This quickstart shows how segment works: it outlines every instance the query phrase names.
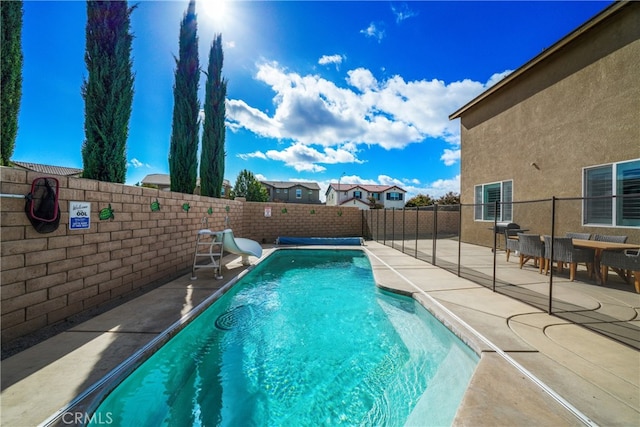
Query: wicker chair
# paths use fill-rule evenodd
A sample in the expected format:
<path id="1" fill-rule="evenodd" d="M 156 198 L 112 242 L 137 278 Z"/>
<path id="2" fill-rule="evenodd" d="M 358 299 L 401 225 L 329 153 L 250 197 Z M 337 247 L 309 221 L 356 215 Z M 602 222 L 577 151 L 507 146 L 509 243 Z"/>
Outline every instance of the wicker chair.
<path id="1" fill-rule="evenodd" d="M 567 232 L 565 235 L 565 237 L 569 237 L 575 239 L 588 240 L 591 238 L 591 234 L 589 233 L 581 233 L 571 232 Z"/>
<path id="2" fill-rule="evenodd" d="M 618 243 L 626 243 L 627 239 L 627 236 L 609 235 L 604 235 L 596 234 L 591 238 L 595 241 L 615 242 Z"/>
<path id="3" fill-rule="evenodd" d="M 539 270 L 541 274 L 544 261 L 544 245 L 540 238 L 540 235 L 536 234 L 528 234 L 518 233 L 519 240 L 520 266 L 521 269 L 528 260 L 533 259 L 534 261 L 534 267 L 537 263 Z"/>
<path id="4" fill-rule="evenodd" d="M 545 244 L 545 274 L 547 274 L 553 261 L 559 262 L 559 268 L 561 271 L 564 262 L 570 263 L 570 281 L 574 281 L 578 263 L 586 263 L 589 277 L 593 278 L 593 268 L 595 251 L 591 249 L 580 249 L 573 247 L 572 238 L 568 237 L 556 237 L 553 241 L 553 245 L 554 259 L 551 261 L 551 236 L 544 236 Z"/>
<path id="5" fill-rule="evenodd" d="M 616 272 L 629 284 L 632 273 L 634 277 L 634 284 L 636 292 L 640 293 L 640 251 L 636 250 L 616 251 L 606 250 L 602 252 L 601 261 L 601 272 L 603 284 L 606 284 L 608 277 L 608 271 L 610 267 L 615 269 Z"/>
<path id="6" fill-rule="evenodd" d="M 507 229 L 505 229 L 504 232 L 505 236 L 506 256 L 506 261 L 508 262 L 509 260 L 511 251 L 515 251 L 513 252 L 519 251 L 519 241 L 516 239 L 509 238 L 517 234 L 512 231 L 511 232 Z"/>

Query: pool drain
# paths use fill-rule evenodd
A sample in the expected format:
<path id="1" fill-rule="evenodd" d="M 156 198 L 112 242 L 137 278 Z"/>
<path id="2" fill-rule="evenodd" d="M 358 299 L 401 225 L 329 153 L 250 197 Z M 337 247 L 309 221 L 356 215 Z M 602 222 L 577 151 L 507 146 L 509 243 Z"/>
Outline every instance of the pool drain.
<path id="1" fill-rule="evenodd" d="M 223 313 L 216 319 L 215 324 L 216 327 L 221 330 L 230 330 L 239 325 L 244 323 L 251 318 L 251 308 L 246 305 L 241 305 L 233 308 Z"/>

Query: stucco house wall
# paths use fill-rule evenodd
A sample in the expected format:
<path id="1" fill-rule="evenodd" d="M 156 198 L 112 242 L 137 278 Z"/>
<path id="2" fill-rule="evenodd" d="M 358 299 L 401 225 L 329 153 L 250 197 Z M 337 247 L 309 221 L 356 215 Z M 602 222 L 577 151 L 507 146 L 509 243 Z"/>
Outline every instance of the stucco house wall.
<path id="1" fill-rule="evenodd" d="M 625 2 L 613 5 L 519 69 L 449 117 L 461 119 L 461 203 L 473 205 L 475 185 L 513 180 L 513 201 L 547 199 L 553 197 L 583 197 L 583 168 L 640 158 L 640 2 Z M 582 225 L 582 202 L 562 202 L 557 232 L 584 230 L 591 233 L 626 234 L 632 241 L 640 241 L 638 227 L 612 231 L 610 227 L 588 227 Z M 527 205 L 514 205 L 513 221 L 536 232 L 550 233 L 551 204 L 546 201 Z M 488 229 L 490 223 L 474 220 L 473 208 L 463 209 L 462 236 L 463 241 L 490 245 L 493 235 Z"/>
<path id="2" fill-rule="evenodd" d="M 261 183 L 267 190 L 270 202 L 290 203 L 309 204 L 320 204 L 319 193 L 319 187 L 317 183 L 276 182 L 272 181 L 261 181 Z M 297 190 L 300 190 L 300 198 L 297 197 Z"/>
<path id="3" fill-rule="evenodd" d="M 370 209 L 369 198 L 378 195 L 377 202 L 388 209 L 398 209 L 404 207 L 406 200 L 406 191 L 400 187 L 394 186 L 372 185 L 348 184 L 330 184 L 326 192 L 326 205 L 333 206 L 339 205 L 344 206 L 357 206 L 361 209 L 366 210 Z M 387 199 L 387 195 L 391 193 L 400 194 L 401 200 Z M 355 193 L 359 193 L 359 196 Z"/>

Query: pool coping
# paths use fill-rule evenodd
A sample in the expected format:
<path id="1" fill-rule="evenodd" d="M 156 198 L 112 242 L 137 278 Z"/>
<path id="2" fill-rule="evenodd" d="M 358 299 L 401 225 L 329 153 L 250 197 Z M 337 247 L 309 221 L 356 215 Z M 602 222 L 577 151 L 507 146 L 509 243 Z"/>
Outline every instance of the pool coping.
<path id="1" fill-rule="evenodd" d="M 545 409 L 554 415 L 548 417 L 551 425 L 559 425 L 558 421 L 573 417 L 579 421 L 579 425 L 596 425 L 590 418 L 577 409 L 551 388 L 476 330 L 414 283 L 380 259 L 375 254 L 367 253 L 383 263 L 405 281 L 409 283 L 414 287 L 414 291 L 382 284 L 376 279 L 377 286 L 388 291 L 411 297 L 415 300 L 479 356 L 480 360 L 476 369 L 483 368 L 485 364 L 495 365 L 491 369 L 507 369 L 505 363 L 510 365 L 531 382 L 528 393 L 536 394 L 544 400 L 548 397 L 560 405 L 550 409 L 548 402 Z M 465 413 L 471 399 L 467 390 L 457 412 L 454 424 L 469 424 L 464 420 L 468 417 Z M 500 421 L 506 425 L 516 425 L 523 422 L 519 413 L 515 420 L 508 420 L 502 417 Z M 496 425 L 495 421 L 483 422 L 474 421 L 472 425 Z M 523 393 L 522 386 L 513 392 Z M 565 409 L 571 416 L 564 414 Z M 499 357 L 489 357 L 494 355 Z"/>

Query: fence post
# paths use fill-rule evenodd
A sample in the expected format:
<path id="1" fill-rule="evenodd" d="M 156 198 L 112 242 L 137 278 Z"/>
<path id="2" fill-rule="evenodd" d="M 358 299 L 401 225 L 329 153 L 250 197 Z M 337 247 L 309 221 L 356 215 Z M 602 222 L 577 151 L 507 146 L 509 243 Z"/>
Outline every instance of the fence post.
<path id="1" fill-rule="evenodd" d="M 458 257 L 457 274 L 459 278 L 461 274 L 461 241 L 462 219 L 462 205 L 460 202 L 459 207 L 459 214 L 458 235 Z M 475 210 L 475 205 L 474 208 Z"/>
<path id="2" fill-rule="evenodd" d="M 415 249 L 415 258 L 418 258 L 418 250 L 419 226 L 418 222 L 419 218 L 419 206 L 416 206 L 416 222 Z"/>
<path id="3" fill-rule="evenodd" d="M 379 209 L 376 209 L 376 241 L 379 242 Z"/>
<path id="4" fill-rule="evenodd" d="M 393 207 L 392 210 L 392 240 L 391 247 L 395 249 L 395 207 Z"/>
<path id="5" fill-rule="evenodd" d="M 405 233 L 405 222 L 406 208 L 403 207 L 402 212 L 403 212 L 402 217 L 402 253 L 404 253 L 404 249 Z"/>
<path id="6" fill-rule="evenodd" d="M 553 279 L 554 275 L 553 270 L 554 248 L 555 230 L 555 217 L 556 201 L 556 197 L 552 195 L 551 223 L 551 237 L 550 260 L 550 267 L 549 290 L 549 299 L 548 314 L 552 315 L 552 299 Z"/>
<path id="7" fill-rule="evenodd" d="M 436 255 L 437 243 L 436 245 L 437 237 L 437 221 L 438 205 L 436 202 L 434 205 L 433 215 L 433 219 L 432 242 L 432 265 L 436 266 Z"/>
<path id="8" fill-rule="evenodd" d="M 387 223 L 387 218 L 386 220 L 387 214 L 386 215 L 387 209 L 384 209 L 383 222 L 383 245 L 386 245 L 386 241 Z"/>
<path id="9" fill-rule="evenodd" d="M 497 232 L 496 234 L 498 215 L 497 216 L 498 208 L 498 202 L 497 199 L 494 203 L 494 213 L 493 236 L 494 234 L 493 243 L 493 266 L 492 289 L 495 293 L 496 281 L 496 272 L 497 240 Z"/>

